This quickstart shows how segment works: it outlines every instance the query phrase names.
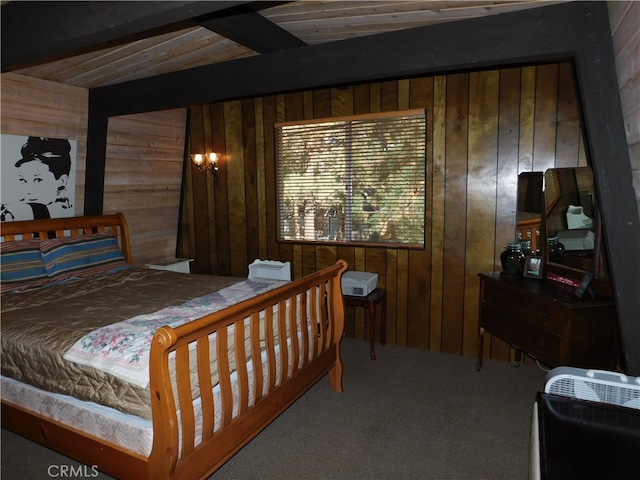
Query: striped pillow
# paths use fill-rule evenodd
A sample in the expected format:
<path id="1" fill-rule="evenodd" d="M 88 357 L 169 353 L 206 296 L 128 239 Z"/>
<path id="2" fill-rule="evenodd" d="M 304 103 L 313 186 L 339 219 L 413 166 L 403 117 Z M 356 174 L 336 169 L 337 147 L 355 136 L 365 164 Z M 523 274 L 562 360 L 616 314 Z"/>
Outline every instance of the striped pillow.
<path id="1" fill-rule="evenodd" d="M 1 292 L 17 290 L 23 290 L 28 288 L 42 285 L 49 282 L 48 274 L 44 264 L 40 250 L 40 241 L 36 239 L 31 240 L 23 240 L 11 242 L 3 242 L 0 247 L 0 270 Z"/>
<path id="2" fill-rule="evenodd" d="M 46 270 L 51 280 L 56 281 L 107 273 L 115 269 L 128 266 L 115 237 L 110 231 L 87 236 L 65 237 L 41 241 L 40 248 Z"/>

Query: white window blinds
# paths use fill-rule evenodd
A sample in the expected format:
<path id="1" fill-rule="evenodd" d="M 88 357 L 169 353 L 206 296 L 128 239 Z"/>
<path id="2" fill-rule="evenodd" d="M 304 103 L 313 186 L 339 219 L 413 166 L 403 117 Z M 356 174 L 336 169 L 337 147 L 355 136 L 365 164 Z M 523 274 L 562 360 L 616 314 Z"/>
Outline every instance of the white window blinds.
<path id="1" fill-rule="evenodd" d="M 276 124 L 277 148 L 277 176 L 279 219 L 279 241 L 393 244 L 422 247 L 425 241 L 426 117 L 424 109 L 389 113 Z"/>

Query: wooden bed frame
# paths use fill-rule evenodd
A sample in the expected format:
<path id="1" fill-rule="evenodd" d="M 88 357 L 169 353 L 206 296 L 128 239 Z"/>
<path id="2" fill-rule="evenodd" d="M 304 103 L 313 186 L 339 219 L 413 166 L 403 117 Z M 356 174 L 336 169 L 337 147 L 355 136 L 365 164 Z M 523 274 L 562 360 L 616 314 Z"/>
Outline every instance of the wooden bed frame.
<path id="1" fill-rule="evenodd" d="M 148 458 L 97 438 L 8 402 L 2 401 L 2 426 L 23 436 L 118 478 L 190 478 L 206 478 L 238 451 L 314 384 L 327 373 L 332 390 L 342 392 L 342 365 L 339 348 L 344 328 L 344 312 L 340 279 L 347 266 L 341 259 L 335 265 L 238 304 L 176 328 L 162 327 L 154 334 L 150 360 L 150 385 L 153 431 L 153 448 Z M 132 263 L 127 225 L 123 214 L 12 222 L 2 223 L 2 235 L 4 242 L 26 238 L 40 238 L 81 235 L 110 230 L 115 232 L 127 261 Z M 232 416 L 232 389 L 226 342 L 245 343 L 243 335 L 217 335 L 217 366 L 220 373 L 221 426 L 214 431 L 214 409 L 209 360 L 209 335 L 215 332 L 227 332 L 228 325 L 242 326 L 249 317 L 251 359 L 246 359 L 245 348 L 235 348 L 239 397 L 238 415 Z M 190 373 L 190 346 L 196 346 L 198 390 L 202 406 L 202 441 L 194 446 L 196 420 L 193 409 Z M 260 361 L 260 318 L 266 319 L 266 352 L 268 360 L 269 384 L 263 397 L 262 372 L 264 367 Z M 247 361 L 251 362 L 254 374 L 253 404 L 249 406 Z M 273 321 L 280 331 L 296 331 L 301 335 L 290 335 L 290 346 L 281 335 L 274 341 Z M 175 360 L 175 376 L 170 373 L 169 362 L 173 351 Z M 279 385 L 275 384 L 276 369 L 280 377 Z M 276 362 L 276 348 L 280 351 L 280 361 Z M 310 329 L 310 335 L 300 333 Z M 172 379 L 177 388 L 173 392 Z"/>
<path id="2" fill-rule="evenodd" d="M 540 217 L 532 219 L 524 220 L 517 222 L 517 231 L 521 239 L 531 241 L 531 247 L 534 252 L 538 250 L 541 246 L 537 244 L 540 236 L 541 221 Z"/>

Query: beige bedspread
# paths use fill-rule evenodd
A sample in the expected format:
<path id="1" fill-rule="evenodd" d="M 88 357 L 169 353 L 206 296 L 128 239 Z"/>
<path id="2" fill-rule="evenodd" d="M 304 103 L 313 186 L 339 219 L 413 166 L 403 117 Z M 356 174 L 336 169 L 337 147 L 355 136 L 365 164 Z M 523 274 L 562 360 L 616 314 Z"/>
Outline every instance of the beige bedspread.
<path id="1" fill-rule="evenodd" d="M 147 419 L 151 418 L 149 391 L 101 371 L 64 360 L 63 353 L 80 338 L 100 327 L 147 313 L 151 313 L 170 305 L 176 305 L 223 288 L 243 280 L 238 278 L 182 274 L 168 271 L 134 268 L 103 277 L 82 280 L 68 284 L 2 296 L 0 338 L 2 350 L 2 374 L 46 390 L 70 395 L 83 400 L 89 400 Z"/>

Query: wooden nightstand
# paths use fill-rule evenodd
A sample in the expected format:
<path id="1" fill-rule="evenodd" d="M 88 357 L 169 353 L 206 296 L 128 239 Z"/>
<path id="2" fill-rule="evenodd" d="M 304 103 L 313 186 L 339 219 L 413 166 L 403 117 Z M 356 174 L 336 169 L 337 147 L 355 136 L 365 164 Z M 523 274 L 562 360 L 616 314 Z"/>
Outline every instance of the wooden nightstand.
<path id="1" fill-rule="evenodd" d="M 175 258 L 151 264 L 146 264 L 146 268 L 147 267 L 151 269 L 172 271 L 180 273 L 190 273 L 190 264 L 193 260 L 191 259 Z"/>
<path id="2" fill-rule="evenodd" d="M 351 296 L 343 295 L 344 306 L 360 307 L 367 308 L 369 312 L 370 328 L 370 356 L 372 360 L 376 360 L 375 349 L 374 351 L 376 306 L 381 303 L 381 334 L 380 338 L 382 346 L 386 344 L 386 322 L 385 318 L 386 310 L 386 290 L 381 288 L 377 288 L 365 297 L 357 296 Z"/>

